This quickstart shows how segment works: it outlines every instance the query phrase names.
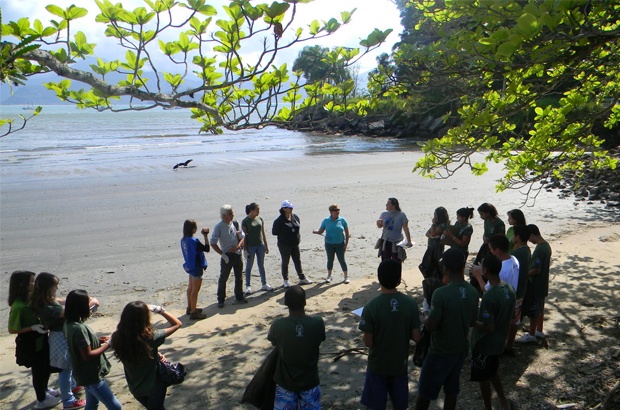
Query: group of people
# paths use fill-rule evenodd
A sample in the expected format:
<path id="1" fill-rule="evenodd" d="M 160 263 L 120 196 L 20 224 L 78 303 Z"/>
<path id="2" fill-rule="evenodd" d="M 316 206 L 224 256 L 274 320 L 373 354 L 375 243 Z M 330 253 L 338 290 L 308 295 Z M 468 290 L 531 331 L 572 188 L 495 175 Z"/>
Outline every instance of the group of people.
<path id="1" fill-rule="evenodd" d="M 21 270 L 11 273 L 8 302 L 10 307 L 8 328 L 10 333 L 16 334 L 16 363 L 31 369 L 33 386 L 36 394 L 35 409 L 46 409 L 62 403 L 64 409 L 97 409 L 100 402 L 108 409 L 118 410 L 123 407 L 105 381 L 111 365 L 105 353 L 114 345 L 114 355 L 122 363 L 128 387 L 135 398 L 148 409 L 163 409 L 167 386 L 158 376 L 160 361 L 165 360 L 157 351 L 166 338 L 180 328 L 181 322 L 173 315 L 160 306 L 150 305 L 137 301 L 127 304 L 123 310 L 116 331 L 110 336 L 97 337 L 95 333 L 85 322 L 99 306 L 99 301 L 80 289 L 72 290 L 64 299 L 57 295 L 59 278 L 51 273 L 44 272 L 37 275 L 30 271 Z M 168 327 L 156 330 L 151 323 L 151 313 L 161 314 L 168 321 Z M 52 373 L 58 373 L 59 390 L 49 388 L 48 383 Z M 75 397 L 80 392 L 84 393 L 85 399 Z"/>
<path id="2" fill-rule="evenodd" d="M 457 211 L 457 222 L 452 226 L 445 208 L 437 208 L 427 233 L 428 249 L 419 268 L 432 286 L 425 286 L 422 319 L 415 299 L 398 291 L 402 273 L 403 250 L 412 245 L 408 221 L 396 198 L 389 198 L 375 225 L 383 231 L 377 246 L 381 260 L 377 273 L 381 293 L 364 306 L 359 325 L 369 353 L 361 403 L 373 409 L 384 409 L 389 396 L 395 409 L 408 408 L 408 361 L 410 341 L 431 340 L 420 373 L 416 409 L 426 409 L 444 387 L 445 409 L 455 408 L 460 386 L 460 374 L 466 358 L 471 352 L 471 380 L 479 383 L 485 407 L 491 409 L 491 385 L 495 388 L 503 409 L 511 409 L 498 376 L 499 359 L 502 354 L 513 354 L 513 342 L 529 343 L 543 337 L 544 304 L 548 289 L 551 249 L 536 225 L 527 225 L 523 213 L 516 208 L 508 212 L 508 232 L 492 204 L 484 203 L 477 209 L 485 225 L 482 245 L 471 269 L 469 283 L 465 278 L 468 249 L 473 232 L 471 224 L 474 208 L 462 208 Z M 36 408 L 48 408 L 62 401 L 64 409 L 95 409 L 101 401 L 108 409 L 120 409 L 121 405 L 105 382 L 110 366 L 105 353 L 112 345 L 116 357 L 123 365 L 128 388 L 135 398 L 148 409 L 162 409 L 168 385 L 158 375 L 159 363 L 165 359 L 158 352 L 158 347 L 181 326 L 181 322 L 162 307 L 136 301 L 125 305 L 116 331 L 109 337 L 98 337 L 85 322 L 100 304 L 84 290 L 72 290 L 65 300 L 56 295 L 59 279 L 52 274 L 15 271 L 11 277 L 9 292 L 9 332 L 16 334 L 16 363 L 31 368 L 33 385 L 37 397 Z M 320 409 L 321 397 L 318 368 L 319 346 L 326 339 L 323 318 L 305 315 L 306 293 L 300 285 L 312 283 L 302 271 L 300 256 L 300 219 L 293 212 L 293 204 L 285 199 L 272 228 L 281 256 L 285 306 L 289 307 L 289 316 L 275 320 L 267 337 L 279 352 L 274 379 L 276 383 L 275 409 L 294 408 Z M 273 290 L 265 278 L 264 257 L 270 251 L 259 205 L 252 203 L 246 206 L 247 217 L 240 223 L 235 219 L 233 207 L 224 204 L 220 210 L 221 220 L 212 230 L 201 228 L 204 244 L 196 237 L 198 226 L 194 220 L 185 220 L 181 242 L 185 270 L 189 275 L 186 313 L 195 321 L 207 317 L 196 305 L 207 261 L 204 254 L 212 249 L 220 256 L 220 274 L 217 290 L 218 308 L 224 307 L 227 280 L 233 270 L 235 303 L 247 303 L 246 295 L 251 292 L 250 273 L 256 258 L 263 291 Z M 345 254 L 350 237 L 348 226 L 336 203 L 329 206 L 330 214 L 313 233 L 325 236 L 327 260 L 327 282 L 331 282 L 334 260 L 338 259 L 347 284 L 349 280 Z M 530 317 L 529 332 L 515 340 L 520 320 L 525 315 Z M 151 314 L 161 314 L 168 322 L 167 328 L 155 329 L 151 323 Z M 287 270 L 291 258 L 300 281 L 298 285 L 290 286 Z M 59 391 L 47 388 L 51 373 L 59 373 Z M 242 276 L 244 251 L 246 263 L 244 293 Z M 529 252 L 528 241 L 536 245 L 534 252 Z M 85 400 L 75 397 L 81 391 L 85 391 Z"/>
<path id="3" fill-rule="evenodd" d="M 261 291 L 273 291 L 273 287 L 267 282 L 264 265 L 265 255 L 269 253 L 269 248 L 264 221 L 260 214 L 259 204 L 251 203 L 245 207 L 246 216 L 240 223 L 236 220 L 233 208 L 229 205 L 223 205 L 220 209 L 220 221 L 215 226 L 209 239 L 209 228 L 201 228 L 205 243 L 194 237 L 198 230 L 197 222 L 189 219 L 184 222 L 181 248 L 184 259 L 183 267 L 189 276 L 186 313 L 194 320 L 202 320 L 207 317 L 196 305 L 203 274 L 208 265 L 204 252 L 210 252 L 211 247 L 220 257 L 220 273 L 217 289 L 217 300 L 218 308 L 223 308 L 226 298 L 226 285 L 232 270 L 234 277 L 234 304 L 247 304 L 246 295 L 252 294 L 251 281 L 251 272 L 256 260 L 261 280 Z M 280 215 L 273 223 L 271 232 L 277 239 L 277 245 L 281 258 L 281 270 L 284 288 L 290 288 L 289 273 L 289 264 L 292 260 L 300 285 L 311 284 L 311 280 L 304 274 L 301 262 L 300 243 L 301 236 L 299 216 L 293 213 L 294 206 L 291 201 L 284 199 L 279 210 Z M 325 235 L 325 248 L 327 256 L 327 276 L 323 282 L 328 283 L 333 280 L 332 274 L 335 257 L 339 261 L 344 277 L 343 282 L 349 284 L 349 278 L 345 255 L 350 236 L 347 221 L 341 216 L 338 204 L 331 204 L 328 208 L 330 215 L 323 220 L 318 230 L 313 230 L 314 234 Z M 243 274 L 245 258 L 245 291 L 243 287 Z"/>

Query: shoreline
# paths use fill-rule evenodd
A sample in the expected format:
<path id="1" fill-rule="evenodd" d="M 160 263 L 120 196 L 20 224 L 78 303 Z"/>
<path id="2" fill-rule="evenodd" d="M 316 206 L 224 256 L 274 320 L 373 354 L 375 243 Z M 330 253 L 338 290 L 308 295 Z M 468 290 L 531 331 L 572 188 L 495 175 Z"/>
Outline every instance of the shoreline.
<path id="1" fill-rule="evenodd" d="M 446 206 L 453 221 L 457 208 L 491 202 L 497 207 L 504 222 L 507 210 L 520 207 L 522 198 L 517 191 L 494 193 L 494 178 L 500 167 L 491 163 L 489 173 L 477 178 L 463 171 L 448 180 L 426 180 L 410 172 L 419 153 L 404 151 L 348 155 L 344 154 L 306 156 L 292 160 L 256 158 L 247 161 L 223 160 L 208 163 L 194 157 L 195 167 L 178 172 L 154 167 L 147 172 L 101 172 L 97 178 L 39 179 L 32 183 L 2 185 L 2 217 L 0 221 L 2 283 L 6 283 L 12 270 L 50 271 L 60 277 L 59 296 L 79 287 L 85 289 L 103 303 L 96 316 L 87 323 L 97 332 L 106 335 L 113 331 L 123 306 L 132 299 L 164 305 L 181 319 L 184 325 L 165 345 L 162 352 L 172 360 L 184 362 L 191 371 L 183 384 L 169 389 L 168 408 L 252 408 L 236 402 L 269 349 L 266 333 L 272 320 L 287 313 L 282 303 L 283 291 L 252 293 L 249 305 L 217 308 L 215 293 L 219 268 L 214 252 L 207 254 L 208 266 L 198 300 L 209 318 L 193 323 L 184 314 L 187 275 L 181 270 L 182 258 L 179 246 L 183 221 L 188 218 L 196 219 L 199 227 L 213 227 L 218 220 L 218 208 L 226 202 L 233 206 L 240 221 L 247 203 L 258 202 L 266 226 L 271 251 L 265 263 L 268 280 L 273 287 L 282 285 L 276 241 L 269 231 L 282 199 L 291 199 L 302 222 L 301 252 L 304 271 L 315 283 L 305 287 L 308 293 L 308 313 L 324 315 L 329 339 L 321 348 L 320 369 L 326 408 L 352 408 L 359 405 L 366 356 L 349 354 L 333 364 L 330 359 L 341 350 L 362 346 L 356 318 L 349 312 L 363 305 L 377 292 L 374 244 L 380 232 L 374 224 L 387 198 L 395 195 L 407 215 L 414 245 L 404 266 L 404 283 L 399 289 L 415 296 L 421 305 L 421 276 L 417 268 L 426 247 L 426 233 L 435 207 Z M 586 280 L 596 282 L 593 304 L 613 309 L 613 297 L 620 289 L 614 270 L 619 266 L 617 242 L 599 242 L 598 237 L 610 231 L 620 236 L 620 225 L 614 216 L 599 207 L 574 206 L 572 201 L 558 199 L 556 193 L 541 192 L 534 208 L 522 207 L 529 223 L 536 223 L 554 250 L 551 273 L 555 280 L 577 290 L 587 270 L 601 270 L 601 275 Z M 340 283 L 342 276 L 336 263 L 332 286 L 316 284 L 326 275 L 323 238 L 311 233 L 328 214 L 327 208 L 332 201 L 339 204 L 352 232 L 347 256 L 352 282 L 348 286 Z M 15 366 L 13 337 L 4 332 L 0 335 L 0 407 L 27 408 L 34 399 L 28 370 Z M 109 354 L 113 372 L 106 379 L 126 409 L 139 408 L 127 390 L 120 364 Z M 524 399 L 523 380 L 535 366 L 505 384 L 510 397 Z M 482 222 L 477 216 L 472 221 L 474 230 L 469 254 L 478 250 L 482 234 Z M 571 304 L 588 298 L 588 288 L 574 298 L 552 286 L 579 316 L 584 314 Z M 564 322 L 552 317 L 548 321 L 551 334 L 559 339 Z M 419 371 L 411 365 L 410 395 L 413 399 Z M 477 392 L 463 375 L 462 390 L 475 399 Z M 557 315 L 564 300 L 550 301 L 551 315 Z M 1 320 L 7 321 L 9 309 L 5 302 L 0 309 Z M 259 285 L 257 266 L 252 271 L 252 287 Z M 0 287 L 0 298 L 6 300 L 7 285 Z M 228 298 L 232 297 L 232 280 L 228 282 Z M 55 386 L 57 377 L 52 376 L 50 385 Z"/>

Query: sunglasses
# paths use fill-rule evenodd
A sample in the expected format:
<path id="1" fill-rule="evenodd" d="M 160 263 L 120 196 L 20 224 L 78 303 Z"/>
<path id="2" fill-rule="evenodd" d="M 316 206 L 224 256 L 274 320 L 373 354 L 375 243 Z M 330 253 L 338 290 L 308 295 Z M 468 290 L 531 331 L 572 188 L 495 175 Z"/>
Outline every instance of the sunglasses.
<path id="1" fill-rule="evenodd" d="M 333 209 L 332 212 L 340 212 L 340 209 Z"/>

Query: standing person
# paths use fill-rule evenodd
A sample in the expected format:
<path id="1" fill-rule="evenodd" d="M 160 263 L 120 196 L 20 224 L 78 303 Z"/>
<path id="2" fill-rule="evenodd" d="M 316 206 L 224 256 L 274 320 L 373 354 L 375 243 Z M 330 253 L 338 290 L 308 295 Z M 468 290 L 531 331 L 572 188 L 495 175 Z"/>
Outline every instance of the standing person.
<path id="1" fill-rule="evenodd" d="M 36 394 L 36 400 L 35 409 L 43 409 L 55 406 L 61 401 L 59 390 L 48 389 L 48 383 L 51 372 L 49 361 L 49 350 L 47 330 L 39 323 L 39 319 L 30 307 L 30 302 L 35 282 L 35 272 L 20 270 L 13 272 L 10 277 L 8 303 L 10 307 L 8 326 L 8 332 L 16 335 L 16 362 L 21 366 L 30 367 L 32 376 L 32 384 Z"/>
<path id="2" fill-rule="evenodd" d="M 321 408 L 321 393 L 318 369 L 319 349 L 320 344 L 325 340 L 325 327 L 323 319 L 318 316 L 308 316 L 305 312 L 306 299 L 304 289 L 297 285 L 287 289 L 284 296 L 284 302 L 289 310 L 289 316 L 276 319 L 269 328 L 268 339 L 277 349 L 278 357 L 274 377 L 276 388 L 274 404 L 274 410 L 295 409 L 299 408 L 313 410 Z"/>
<path id="3" fill-rule="evenodd" d="M 386 205 L 386 211 L 382 212 L 379 218 L 376 222 L 377 227 L 382 230 L 382 234 L 381 238 L 383 239 L 382 246 L 379 253 L 382 261 L 388 259 L 394 259 L 399 260 L 397 247 L 403 240 L 403 231 L 406 238 L 406 246 L 411 247 L 412 245 L 410 232 L 408 226 L 408 220 L 406 214 L 402 212 L 397 198 L 388 198 Z"/>
<path id="4" fill-rule="evenodd" d="M 159 352 L 158 347 L 162 345 L 166 339 L 181 327 L 181 322 L 173 315 L 160 306 L 148 305 L 141 301 L 135 301 L 127 304 L 123 310 L 121 317 L 116 329 L 111 338 L 116 358 L 120 360 L 123 365 L 128 388 L 137 401 L 149 410 L 163 410 L 167 387 L 160 379 L 158 373 Z M 151 325 L 151 312 L 158 313 L 168 321 L 168 327 L 161 329 L 156 329 Z"/>
<path id="5" fill-rule="evenodd" d="M 234 213 L 233 208 L 229 205 L 223 205 L 220 209 L 220 214 L 221 220 L 214 228 L 210 242 L 211 246 L 215 252 L 221 255 L 220 268 L 220 276 L 218 282 L 217 294 L 218 302 L 218 308 L 223 308 L 226 297 L 226 284 L 232 268 L 234 272 L 234 292 L 236 299 L 233 304 L 244 304 L 249 302 L 244 296 L 242 287 L 243 281 L 243 263 L 241 254 L 244 244 L 244 234 L 240 227 L 239 222 L 234 220 Z"/>
<path id="6" fill-rule="evenodd" d="M 428 239 L 427 245 L 427 249 L 419 266 L 419 268 L 424 277 L 423 284 L 423 311 L 427 313 L 430 309 L 430 304 L 432 293 L 435 289 L 443 284 L 444 275 L 441 267 L 440 260 L 444 250 L 444 245 L 441 241 L 441 237 L 444 233 L 450 224 L 448 213 L 445 207 L 439 207 L 435 209 L 431 225 L 425 235 Z"/>
<path id="7" fill-rule="evenodd" d="M 415 410 L 422 410 L 428 409 L 431 400 L 436 400 L 442 387 L 445 394 L 444 409 L 448 410 L 455 409 L 460 388 L 459 380 L 464 361 L 469 349 L 469 328 L 476 322 L 478 303 L 478 294 L 475 288 L 464 280 L 465 256 L 461 251 L 452 248 L 444 252 L 442 259 L 444 270 L 449 280 L 449 284 L 438 289 L 433 293 L 430 313 L 424 323 L 426 330 L 430 332 L 431 340 L 428 353 L 423 363 L 418 384 L 418 394 Z"/>
<path id="8" fill-rule="evenodd" d="M 379 264 L 378 271 L 378 277 L 381 294 L 369 302 L 364 306 L 359 326 L 364 333 L 363 337 L 365 345 L 369 348 L 368 363 L 361 400 L 362 404 L 374 410 L 385 409 L 388 395 L 392 402 L 393 408 L 397 410 L 408 408 L 408 378 L 407 367 L 409 352 L 409 340 L 417 342 L 421 339 L 420 327 L 421 325 L 416 301 L 412 297 L 400 293 L 396 288 L 401 282 L 402 264 L 392 259 L 386 259 Z"/>
<path id="9" fill-rule="evenodd" d="M 103 378 L 109 373 L 110 364 L 104 353 L 110 348 L 109 337 L 103 336 L 98 338 L 90 327 L 83 323 L 90 317 L 92 307 L 98 306 L 98 300 L 90 298 L 86 290 L 72 290 L 66 298 L 64 332 L 65 332 L 73 370 L 76 381 L 84 386 L 86 394 L 86 410 L 96 410 L 100 402 L 108 409 L 120 410 L 122 406 Z"/>
<path id="10" fill-rule="evenodd" d="M 198 294 L 201 287 L 203 274 L 208 265 L 204 252 L 209 252 L 208 236 L 209 228 L 202 228 L 201 232 L 205 241 L 204 245 L 194 236 L 197 231 L 197 223 L 193 220 L 189 219 L 184 222 L 183 229 L 183 237 L 180 242 L 182 253 L 185 261 L 183 265 L 184 270 L 188 273 L 189 277 L 187 292 L 187 303 L 186 314 L 190 315 L 190 319 L 195 320 L 201 320 L 207 317 L 197 305 Z"/>
<path id="11" fill-rule="evenodd" d="M 519 261 L 513 256 L 508 253 L 508 240 L 504 234 L 497 234 L 488 239 L 488 244 L 490 253 L 498 257 L 502 262 L 502 267 L 500 273 L 500 279 L 512 286 L 514 290 L 518 292 L 519 274 Z M 472 267 L 473 274 L 483 292 L 488 291 L 491 286 L 489 282 L 485 282 L 482 268 L 479 264 Z"/>
<path id="12" fill-rule="evenodd" d="M 523 302 L 526 292 L 528 275 L 531 258 L 531 253 L 530 249 L 527 245 L 530 235 L 529 228 L 525 225 L 514 226 L 514 233 L 512 241 L 514 247 L 511 253 L 519 262 L 519 272 L 518 287 L 516 293 L 515 312 L 509 333 L 506 341 L 505 354 L 514 356 L 513 345 L 519 325 L 521 324 Z"/>
<path id="13" fill-rule="evenodd" d="M 459 250 L 465 256 L 465 260 L 467 260 L 468 254 L 468 248 L 473 232 L 473 228 L 469 222 L 470 219 L 474 216 L 473 212 L 474 208 L 465 207 L 457 210 L 457 220 L 454 226 L 456 233 L 454 233 L 448 229 L 444 230 L 444 236 L 448 238 L 452 242 L 451 249 Z"/>
<path id="14" fill-rule="evenodd" d="M 337 256 L 340 265 L 343 272 L 345 285 L 349 283 L 348 270 L 347 264 L 345 260 L 345 255 L 350 237 L 347 220 L 340 216 L 340 209 L 338 204 L 333 204 L 328 207 L 330 215 L 322 221 L 319 230 L 313 230 L 313 233 L 321 235 L 325 231 L 325 248 L 327 256 L 327 274 L 326 283 L 332 282 L 332 273 L 334 261 L 334 256 Z"/>
<path id="15" fill-rule="evenodd" d="M 265 255 L 269 253 L 269 249 L 263 219 L 259 216 L 260 212 L 260 206 L 254 202 L 246 206 L 246 217 L 241 224 L 245 236 L 244 249 L 247 253 L 247 258 L 245 272 L 245 283 L 246 287 L 245 292 L 246 295 L 251 293 L 251 286 L 250 284 L 251 272 L 255 258 L 256 259 L 259 271 L 262 286 L 260 290 L 267 291 L 271 291 L 274 289 L 267 283 L 264 265 Z"/>
<path id="16" fill-rule="evenodd" d="M 502 267 L 502 263 L 498 257 L 490 254 L 485 257 L 482 262 L 483 273 L 489 279 L 490 289 L 484 293 L 480 305 L 478 317 L 474 325 L 471 340 L 472 345 L 471 380 L 479 383 L 480 388 L 486 410 L 492 410 L 492 399 L 491 384 L 494 388 L 504 410 L 511 410 L 511 405 L 505 395 L 498 372 L 500 357 L 504 351 L 504 345 L 507 337 L 514 312 L 515 298 L 515 293 L 510 285 L 500 280 L 500 271 Z"/>
<path id="17" fill-rule="evenodd" d="M 42 324 L 50 331 L 49 340 L 50 366 L 60 369 L 59 376 L 59 385 L 64 409 L 76 409 L 83 408 L 86 403 L 84 399 L 76 399 L 74 393 L 84 390 L 82 386 L 78 386 L 73 377 L 71 363 L 66 339 L 64 333 L 65 311 L 64 306 L 65 300 L 56 296 L 59 280 L 56 276 L 50 273 L 44 272 L 36 276 L 34 290 L 32 295 L 31 306 L 41 320 Z"/>
<path id="18" fill-rule="evenodd" d="M 283 287 L 286 288 L 290 287 L 288 271 L 289 260 L 292 259 L 299 279 L 299 285 L 309 284 L 313 283 L 304 274 L 302 269 L 299 246 L 301 237 L 300 230 L 300 219 L 293 211 L 294 205 L 288 200 L 284 200 L 279 211 L 280 215 L 274 222 L 272 228 L 272 234 L 277 236 L 277 245 L 282 258 L 281 266 L 283 281 Z"/>
<path id="19" fill-rule="evenodd" d="M 535 224 L 526 225 L 530 231 L 530 236 L 529 241 L 536 245 L 532 256 L 528 274 L 528 282 L 525 299 L 524 306 L 524 314 L 530 317 L 530 324 L 528 333 L 515 340 L 518 343 L 529 343 L 536 342 L 537 338 L 545 338 L 546 336 L 543 331 L 544 311 L 545 299 L 548 295 L 550 262 L 552 251 L 550 245 L 541 235 L 539 228 Z"/>
<path id="20" fill-rule="evenodd" d="M 519 226 L 527 226 L 526 219 L 522 211 L 518 209 L 514 209 L 507 212 L 507 216 L 509 225 L 510 225 L 507 231 L 506 230 L 506 235 L 510 242 L 509 252 L 512 253 L 513 248 L 514 244 L 512 240 L 515 234 L 515 228 Z"/>
<path id="21" fill-rule="evenodd" d="M 494 205 L 487 203 L 482 203 L 477 209 L 480 217 L 484 222 L 483 242 L 474 261 L 474 265 L 479 265 L 484 257 L 489 253 L 488 241 L 493 236 L 498 234 L 505 235 L 505 224 L 498 216 L 498 212 Z"/>

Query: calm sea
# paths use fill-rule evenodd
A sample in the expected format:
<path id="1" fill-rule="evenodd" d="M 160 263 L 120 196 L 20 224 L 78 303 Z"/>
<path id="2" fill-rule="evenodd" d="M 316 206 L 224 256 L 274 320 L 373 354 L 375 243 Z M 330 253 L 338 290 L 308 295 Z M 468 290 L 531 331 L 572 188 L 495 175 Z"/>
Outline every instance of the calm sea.
<path id="1" fill-rule="evenodd" d="M 298 156 L 340 153 L 352 153 L 417 149 L 415 142 L 396 139 L 349 136 L 327 136 L 318 134 L 295 132 L 269 127 L 259 130 L 249 130 L 234 132 L 226 131 L 223 135 L 199 134 L 199 123 L 190 118 L 190 112 L 186 110 L 156 110 L 113 113 L 78 109 L 73 106 L 44 106 L 41 114 L 30 120 L 24 130 L 0 138 L 0 175 L 4 178 L 20 178 L 30 175 L 41 177 L 59 175 L 88 173 L 93 170 L 104 171 L 138 166 L 151 167 L 172 167 L 175 163 L 198 157 L 208 161 L 226 161 L 233 158 L 237 161 L 265 156 L 294 158 Z M 0 106 L 1 118 L 16 118 L 19 114 L 28 115 L 28 111 L 19 106 Z"/>

